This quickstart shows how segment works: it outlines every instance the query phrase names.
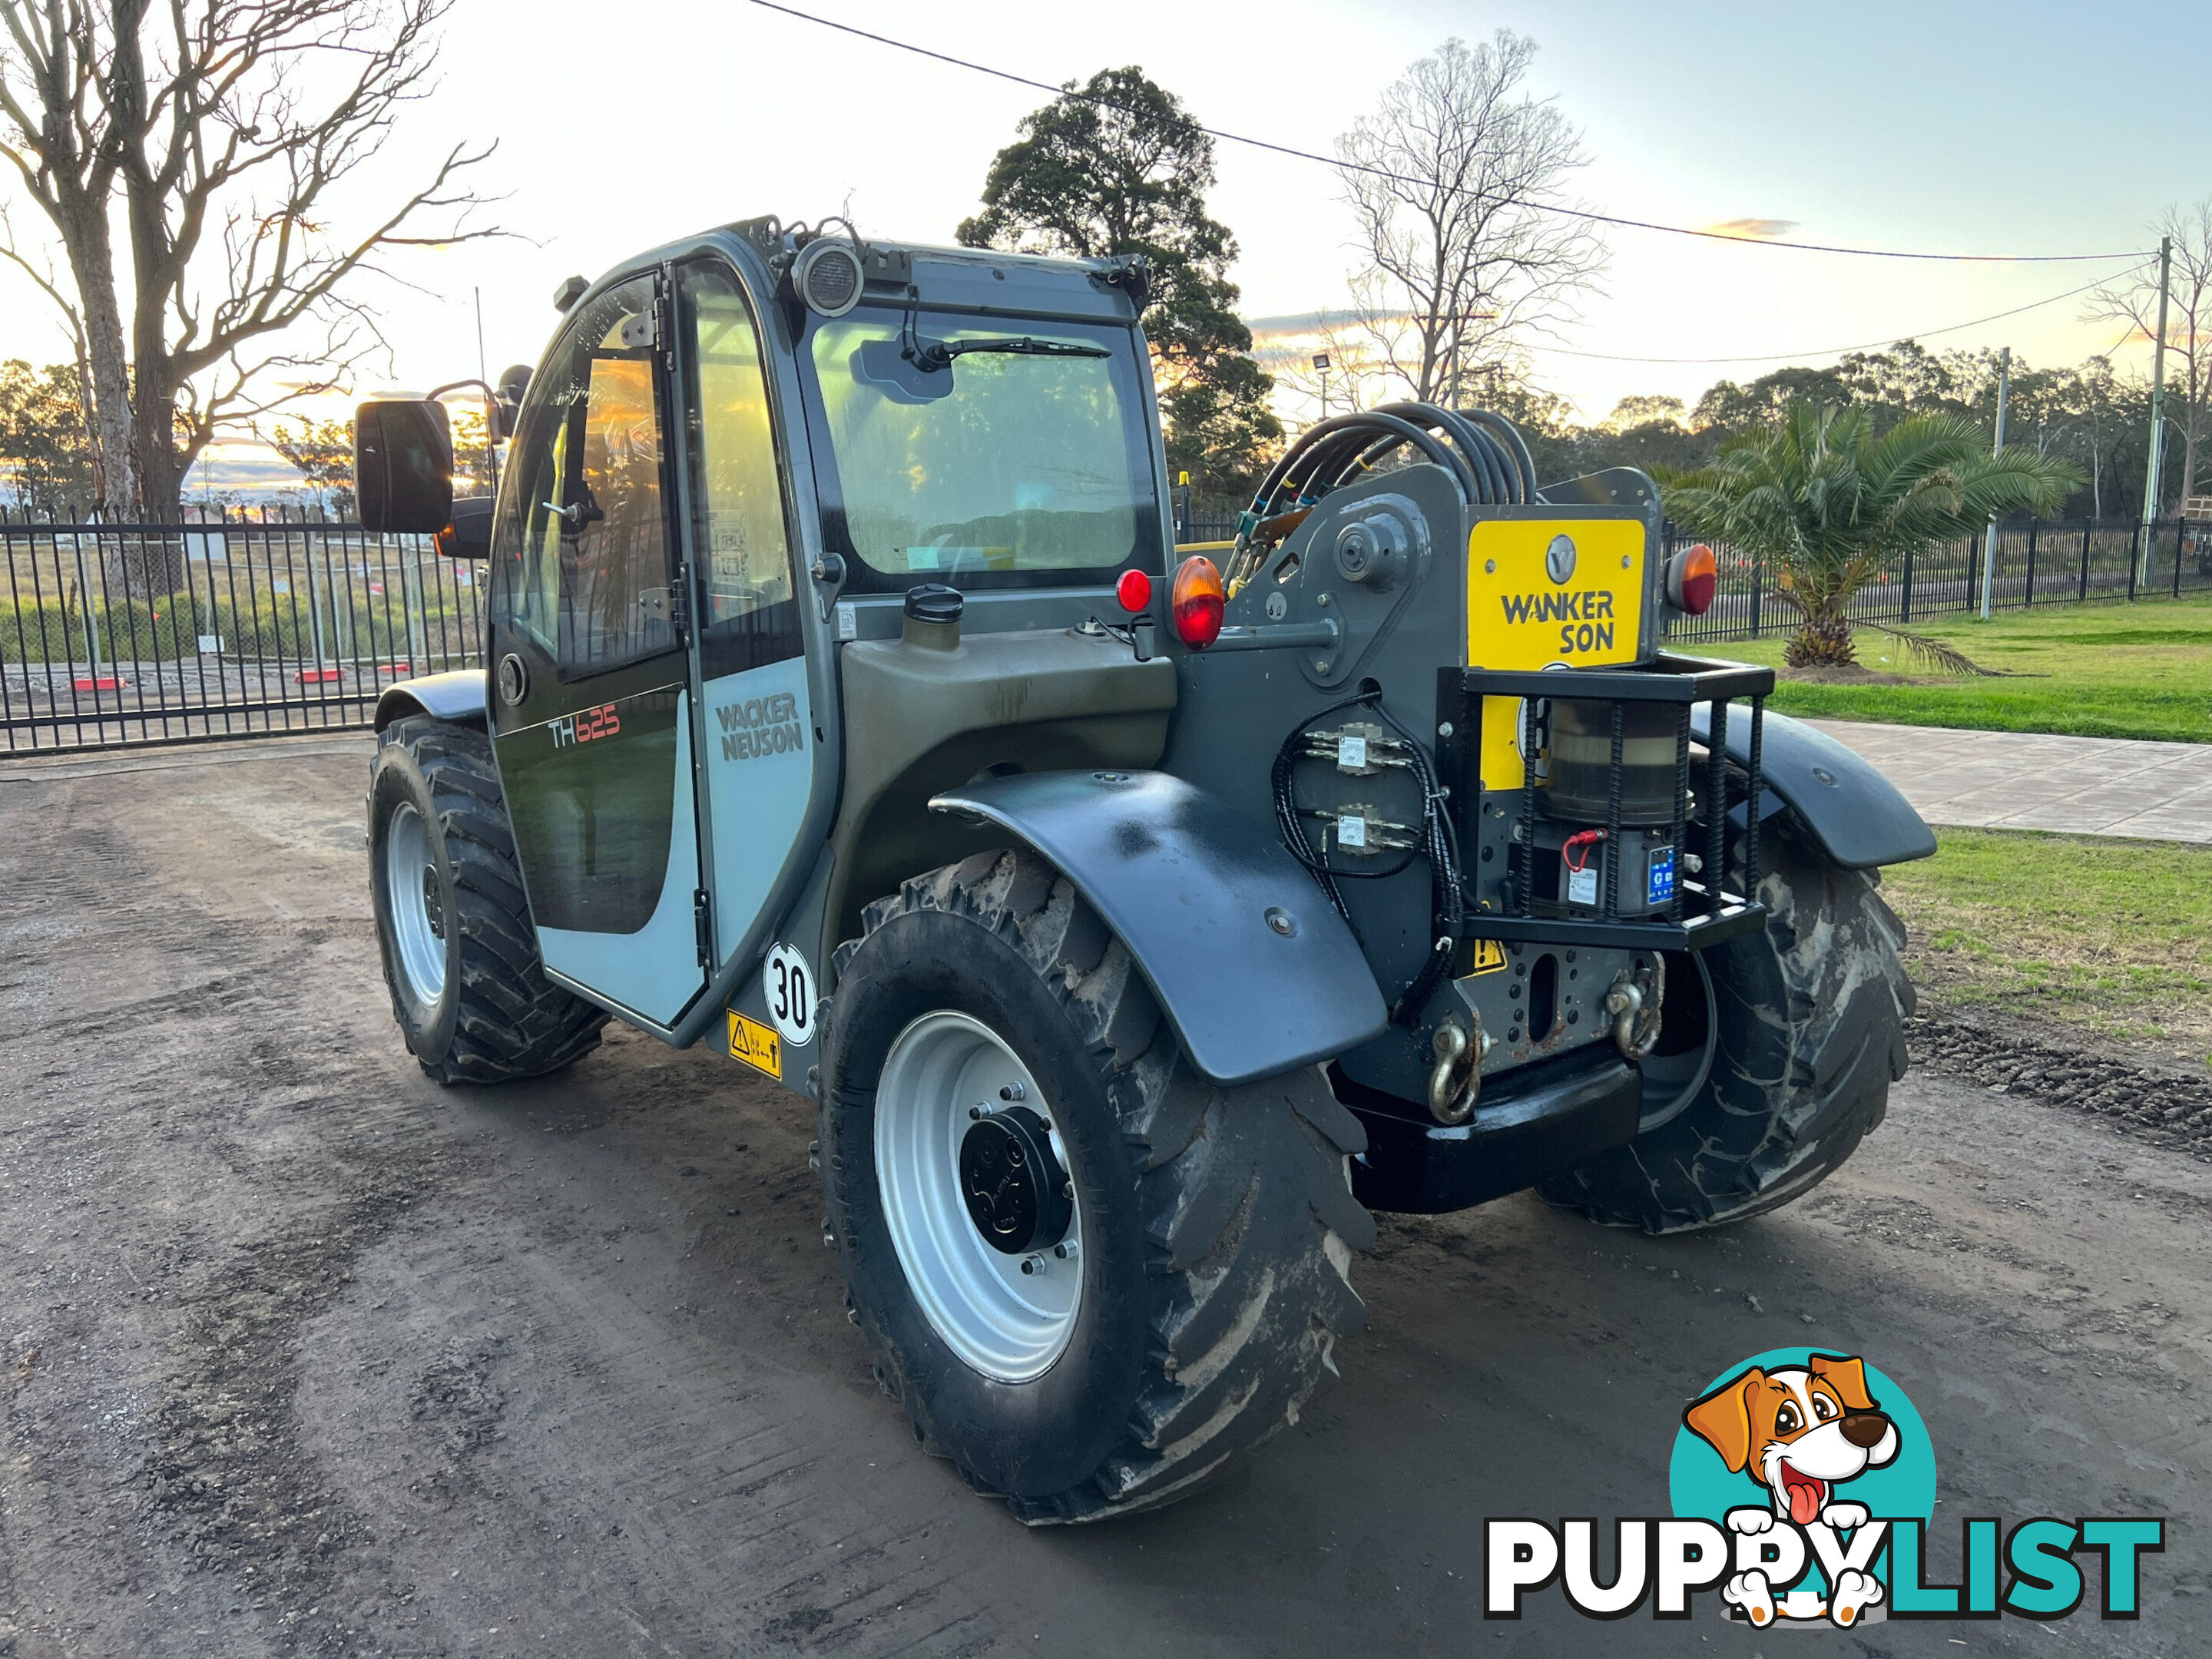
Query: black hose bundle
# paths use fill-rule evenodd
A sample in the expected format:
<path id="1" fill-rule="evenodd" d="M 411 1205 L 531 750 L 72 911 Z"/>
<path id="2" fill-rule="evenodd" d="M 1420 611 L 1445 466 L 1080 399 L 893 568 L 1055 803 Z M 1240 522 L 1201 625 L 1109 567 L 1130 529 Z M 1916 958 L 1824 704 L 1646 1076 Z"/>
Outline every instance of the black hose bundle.
<path id="1" fill-rule="evenodd" d="M 1455 828 L 1427 748 L 1382 706 L 1380 688 L 1337 701 L 1309 715 L 1292 728 L 1279 748 L 1271 772 L 1273 809 L 1283 842 L 1294 858 L 1308 869 L 1347 926 L 1354 924 L 1338 884 L 1340 879 L 1382 879 L 1400 873 L 1422 855 L 1430 862 L 1435 936 L 1430 955 L 1390 1012 L 1393 1021 L 1410 1024 L 1453 961 L 1465 919 Z M 1322 720 L 1355 707 L 1365 707 L 1403 742 L 1424 800 L 1421 840 L 1393 865 L 1373 870 L 1339 870 L 1313 848 L 1301 822 L 1293 786 L 1301 742 L 1311 727 Z"/>
<path id="2" fill-rule="evenodd" d="M 1451 473 L 1464 501 L 1474 505 L 1526 504 L 1536 495 L 1534 468 L 1525 442 L 1512 422 L 1488 410 L 1456 410 L 1407 400 L 1324 420 L 1301 434 L 1271 470 L 1240 520 L 1237 544 L 1224 573 L 1233 584 L 1250 578 L 1265 556 L 1324 495 L 1370 473 L 1395 452 L 1409 447 Z"/>

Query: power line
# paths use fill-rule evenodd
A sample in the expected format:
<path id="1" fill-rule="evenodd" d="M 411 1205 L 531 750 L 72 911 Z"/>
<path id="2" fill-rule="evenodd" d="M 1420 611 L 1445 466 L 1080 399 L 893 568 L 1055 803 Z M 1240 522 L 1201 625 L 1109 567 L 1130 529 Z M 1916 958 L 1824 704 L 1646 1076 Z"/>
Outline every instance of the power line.
<path id="1" fill-rule="evenodd" d="M 1806 358 L 1838 356 L 1855 351 L 1881 349 L 1906 339 L 1918 340 L 1963 331 L 2033 311 L 2092 291 L 2127 273 L 2121 270 L 2071 289 L 1990 316 L 1936 328 L 1895 334 L 1887 338 L 1850 345 L 1766 355 L 1704 357 L 1657 357 L 1598 353 L 1547 345 L 1531 349 L 1582 359 L 1640 364 L 1710 365 L 1797 362 Z"/>
<path id="2" fill-rule="evenodd" d="M 1978 254 L 1917 252 L 1818 244 L 1752 236 L 1633 219 L 1549 204 L 1529 203 L 1537 210 L 1594 223 L 1756 246 L 1862 257 L 1960 263 L 2045 263 L 2101 261 L 2148 257 L 2148 251 L 2054 254 Z M 751 0 L 752 4 L 793 18 L 967 70 L 1046 93 L 1113 107 L 1109 101 L 1067 87 L 1057 86 L 826 18 L 769 0 Z M 1446 187 L 1455 194 L 1476 194 L 1395 173 L 1201 125 L 1200 130 L 1218 140 L 1424 189 Z"/>

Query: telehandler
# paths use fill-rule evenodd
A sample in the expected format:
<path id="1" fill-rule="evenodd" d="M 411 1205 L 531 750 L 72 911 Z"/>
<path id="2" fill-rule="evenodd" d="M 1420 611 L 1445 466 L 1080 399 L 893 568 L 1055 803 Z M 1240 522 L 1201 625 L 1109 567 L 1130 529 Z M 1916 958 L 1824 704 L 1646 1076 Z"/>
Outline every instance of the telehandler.
<path id="1" fill-rule="evenodd" d="M 397 1022 L 426 1072 L 448 1085 L 537 1077 L 577 1061 L 616 1017 L 680 1048 L 706 1038 L 811 1103 L 831 1244 L 880 1379 L 930 1449 L 1031 1523 L 1108 1518 L 1180 1498 L 1297 1416 L 1363 1315 L 1350 1275 L 1379 1211 L 1446 1212 L 1528 1188 L 1598 1222 L 1665 1233 L 1728 1224 L 1789 1202 L 1837 1168 L 1882 1117 L 1913 997 L 1875 871 L 1934 851 L 1930 832 L 1893 788 L 1840 744 L 1762 708 L 1771 671 L 1668 653 L 1668 621 L 1713 603 L 1711 550 L 1663 553 L 1658 492 L 1632 469 L 1540 485 L 1521 435 L 1496 416 L 1407 401 L 1323 420 L 1299 437 L 1257 489 L 1233 544 L 1177 550 L 1146 338 L 1146 266 L 895 244 L 763 217 L 671 244 L 559 291 L 562 321 L 541 363 L 486 390 L 509 450 L 496 499 L 455 497 L 446 416 L 434 401 L 371 400 L 357 416 L 357 484 L 368 530 L 424 533 L 490 568 L 486 667 L 398 684 L 381 697 L 368 806 L 375 913 Z"/>

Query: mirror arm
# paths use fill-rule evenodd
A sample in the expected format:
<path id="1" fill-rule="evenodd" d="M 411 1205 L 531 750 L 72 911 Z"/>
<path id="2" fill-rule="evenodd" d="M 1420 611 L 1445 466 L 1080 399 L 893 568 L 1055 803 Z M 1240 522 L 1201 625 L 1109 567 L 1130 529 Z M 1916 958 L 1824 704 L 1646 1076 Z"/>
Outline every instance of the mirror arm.
<path id="1" fill-rule="evenodd" d="M 496 389 L 481 379 L 469 378 L 442 385 L 427 394 L 426 400 L 435 401 L 450 392 L 474 389 L 482 392 L 486 404 L 487 430 L 492 442 L 512 436 L 512 422 L 520 405 L 506 400 Z M 496 485 L 496 459 L 493 462 L 495 489 Z"/>

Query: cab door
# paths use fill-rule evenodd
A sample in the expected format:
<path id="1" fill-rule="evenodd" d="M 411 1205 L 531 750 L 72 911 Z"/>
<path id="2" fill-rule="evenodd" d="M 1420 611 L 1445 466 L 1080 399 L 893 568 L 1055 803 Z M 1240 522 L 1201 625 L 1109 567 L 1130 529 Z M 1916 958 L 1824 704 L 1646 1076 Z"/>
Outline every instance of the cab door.
<path id="1" fill-rule="evenodd" d="M 789 512 L 788 441 L 781 441 L 757 319 L 733 270 L 711 255 L 676 266 L 677 321 L 686 394 L 691 566 L 696 573 L 702 762 L 700 773 L 710 874 L 709 951 L 720 967 L 742 950 L 756 963 L 769 945 L 764 931 L 782 919 L 769 913 L 813 867 L 820 848 L 799 845 L 815 791 L 818 746 Z M 796 1045 L 811 1036 L 811 991 L 777 1017 L 787 1042 Z"/>
<path id="2" fill-rule="evenodd" d="M 670 1027 L 704 986 L 686 632 L 671 471 L 665 297 L 654 274 L 628 279 L 579 306 L 549 356 L 513 451 L 494 538 L 491 726 L 506 804 L 545 967 L 555 975 L 651 1026 Z"/>

